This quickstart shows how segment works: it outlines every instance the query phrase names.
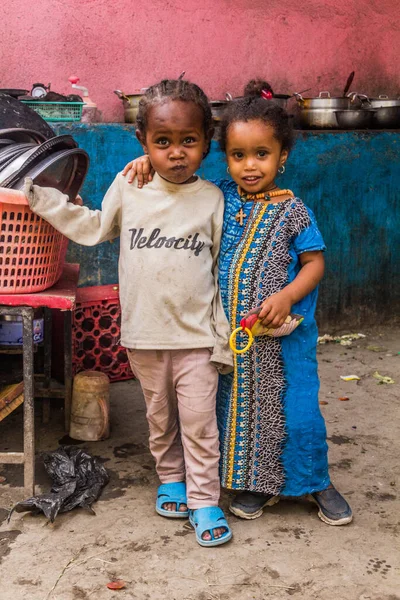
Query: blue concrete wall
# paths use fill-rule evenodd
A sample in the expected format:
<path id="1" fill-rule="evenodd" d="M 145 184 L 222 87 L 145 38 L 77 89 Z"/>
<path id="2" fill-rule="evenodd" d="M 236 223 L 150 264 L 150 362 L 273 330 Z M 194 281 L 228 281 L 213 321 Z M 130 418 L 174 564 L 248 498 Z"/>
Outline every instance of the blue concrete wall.
<path id="1" fill-rule="evenodd" d="M 350 328 L 360 324 L 387 322 L 400 314 L 400 131 L 381 131 L 361 132 L 349 131 L 345 132 L 299 132 L 297 143 L 288 161 L 286 172 L 279 181 L 279 185 L 290 188 L 314 210 L 328 248 L 326 275 L 320 289 L 319 322 L 324 326 L 345 325 Z M 116 174 L 128 161 L 142 153 L 131 126 L 122 124 L 72 125 L 59 125 L 53 128 L 59 133 L 71 133 L 81 147 L 89 153 L 91 160 L 90 170 L 81 193 L 84 200 L 91 208 L 99 208 L 103 196 Z M 117 271 L 118 241 L 91 248 L 70 244 L 68 260 L 81 263 L 81 285 L 97 285 L 115 283 L 118 277 Z M 200 174 L 206 178 L 226 177 L 226 165 L 217 143 L 213 140 L 212 149 L 202 166 Z"/>

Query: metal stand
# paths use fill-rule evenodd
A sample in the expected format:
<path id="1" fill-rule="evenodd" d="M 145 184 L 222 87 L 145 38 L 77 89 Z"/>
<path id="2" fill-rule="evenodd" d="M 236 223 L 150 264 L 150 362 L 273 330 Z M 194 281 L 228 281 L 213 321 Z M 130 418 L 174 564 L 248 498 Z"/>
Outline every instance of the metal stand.
<path id="1" fill-rule="evenodd" d="M 35 436 L 34 397 L 44 398 L 43 411 L 43 421 L 48 424 L 50 416 L 50 398 L 64 398 L 65 427 L 68 432 L 71 408 L 72 386 L 72 312 L 75 307 L 76 292 L 79 273 L 79 265 L 66 264 L 62 275 L 58 283 L 50 289 L 34 294 L 0 295 L 0 315 L 22 316 L 23 325 L 23 369 L 24 391 L 24 452 L 0 452 L 0 463 L 9 464 L 24 464 L 24 486 L 26 495 L 33 495 L 35 483 Z M 62 310 L 64 315 L 64 386 L 55 386 L 51 378 L 52 309 Z M 43 307 L 45 324 L 44 333 L 44 374 L 34 374 L 34 357 L 33 330 L 34 308 Z"/>

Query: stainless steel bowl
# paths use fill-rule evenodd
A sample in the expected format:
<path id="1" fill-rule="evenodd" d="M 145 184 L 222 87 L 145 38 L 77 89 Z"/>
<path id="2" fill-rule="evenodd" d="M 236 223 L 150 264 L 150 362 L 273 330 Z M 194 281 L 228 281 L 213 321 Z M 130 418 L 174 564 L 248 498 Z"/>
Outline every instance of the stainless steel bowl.
<path id="1" fill-rule="evenodd" d="M 336 116 L 334 110 L 329 108 L 314 108 L 310 109 L 301 109 L 295 112 L 295 126 L 299 129 L 337 129 L 338 126 Z"/>
<path id="2" fill-rule="evenodd" d="M 373 119 L 373 126 L 378 129 L 383 128 L 396 129 L 400 128 L 400 105 L 394 106 L 381 107 L 377 108 L 374 114 Z"/>
<path id="3" fill-rule="evenodd" d="M 376 111 L 368 109 L 352 109 L 348 110 L 339 110 L 335 111 L 338 127 L 341 129 L 367 129 L 371 128 L 373 116 Z"/>

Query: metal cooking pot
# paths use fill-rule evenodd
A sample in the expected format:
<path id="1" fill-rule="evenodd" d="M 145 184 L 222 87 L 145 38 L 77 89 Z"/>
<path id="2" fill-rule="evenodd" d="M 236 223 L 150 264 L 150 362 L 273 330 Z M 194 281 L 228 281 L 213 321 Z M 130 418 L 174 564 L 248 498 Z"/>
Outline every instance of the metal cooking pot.
<path id="1" fill-rule="evenodd" d="M 373 126 L 376 128 L 385 128 L 396 129 L 400 128 L 400 102 L 399 105 L 380 107 L 376 109 L 374 114 L 373 121 Z"/>
<path id="2" fill-rule="evenodd" d="M 376 128 L 400 128 L 400 97 L 394 98 L 390 98 L 386 95 L 381 95 L 377 98 L 370 98 L 365 95 L 358 95 L 363 107 L 375 109 L 376 111 L 373 120 L 373 126 Z"/>
<path id="3" fill-rule="evenodd" d="M 381 95 L 377 98 L 370 98 L 366 96 L 362 95 L 357 96 L 364 102 L 362 103 L 367 103 L 369 107 L 374 108 L 381 108 L 396 107 L 400 106 L 400 97 L 394 98 L 390 98 L 386 95 Z"/>
<path id="4" fill-rule="evenodd" d="M 355 93 L 351 93 L 345 97 L 331 97 L 329 91 L 321 91 L 318 97 L 310 98 L 303 98 L 301 94 L 295 93 L 294 95 L 297 101 L 298 108 L 295 115 L 295 124 L 298 129 L 337 129 L 338 125 L 335 110 L 349 110 L 361 105 L 361 101 Z"/>
<path id="5" fill-rule="evenodd" d="M 357 94 L 351 93 L 345 97 L 331 97 L 329 91 L 321 91 L 318 97 L 308 98 L 303 98 L 301 94 L 297 93 L 294 94 L 300 109 L 320 109 L 343 110 L 352 108 L 357 103 L 359 103 Z"/>
<path id="6" fill-rule="evenodd" d="M 336 129 L 338 128 L 335 110 L 330 108 L 313 108 L 311 109 L 299 109 L 295 115 L 295 127 L 299 129 Z"/>
<path id="7" fill-rule="evenodd" d="M 133 94 L 126 94 L 120 90 L 114 90 L 114 93 L 123 101 L 124 111 L 124 118 L 126 123 L 136 123 L 137 116 L 139 109 L 139 104 L 140 100 L 143 96 L 145 89 L 141 93 Z"/>
<path id="8" fill-rule="evenodd" d="M 370 109 L 352 109 L 348 110 L 341 110 L 335 111 L 338 127 L 341 129 L 367 129 L 371 127 L 372 121 L 375 111 Z"/>
<path id="9" fill-rule="evenodd" d="M 210 101 L 211 110 L 214 123 L 217 124 L 220 122 L 227 103 L 227 100 L 218 100 L 214 101 Z"/>

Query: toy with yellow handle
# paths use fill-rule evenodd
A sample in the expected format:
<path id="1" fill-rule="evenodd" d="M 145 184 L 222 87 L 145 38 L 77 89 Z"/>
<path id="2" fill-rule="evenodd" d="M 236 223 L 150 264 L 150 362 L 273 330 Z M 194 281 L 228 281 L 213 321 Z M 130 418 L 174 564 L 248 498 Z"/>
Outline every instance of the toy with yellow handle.
<path id="1" fill-rule="evenodd" d="M 291 334 L 303 320 L 303 316 L 296 314 L 289 314 L 283 324 L 276 328 L 270 327 L 263 325 L 258 316 L 262 308 L 260 307 L 250 311 L 240 322 L 240 327 L 236 328 L 231 334 L 229 341 L 231 350 L 236 354 L 241 354 L 247 352 L 251 347 L 254 341 L 254 337 L 264 335 L 271 337 L 280 337 Z M 247 344 L 242 348 L 237 348 L 236 343 L 236 337 L 239 332 L 244 332 L 248 337 Z"/>

